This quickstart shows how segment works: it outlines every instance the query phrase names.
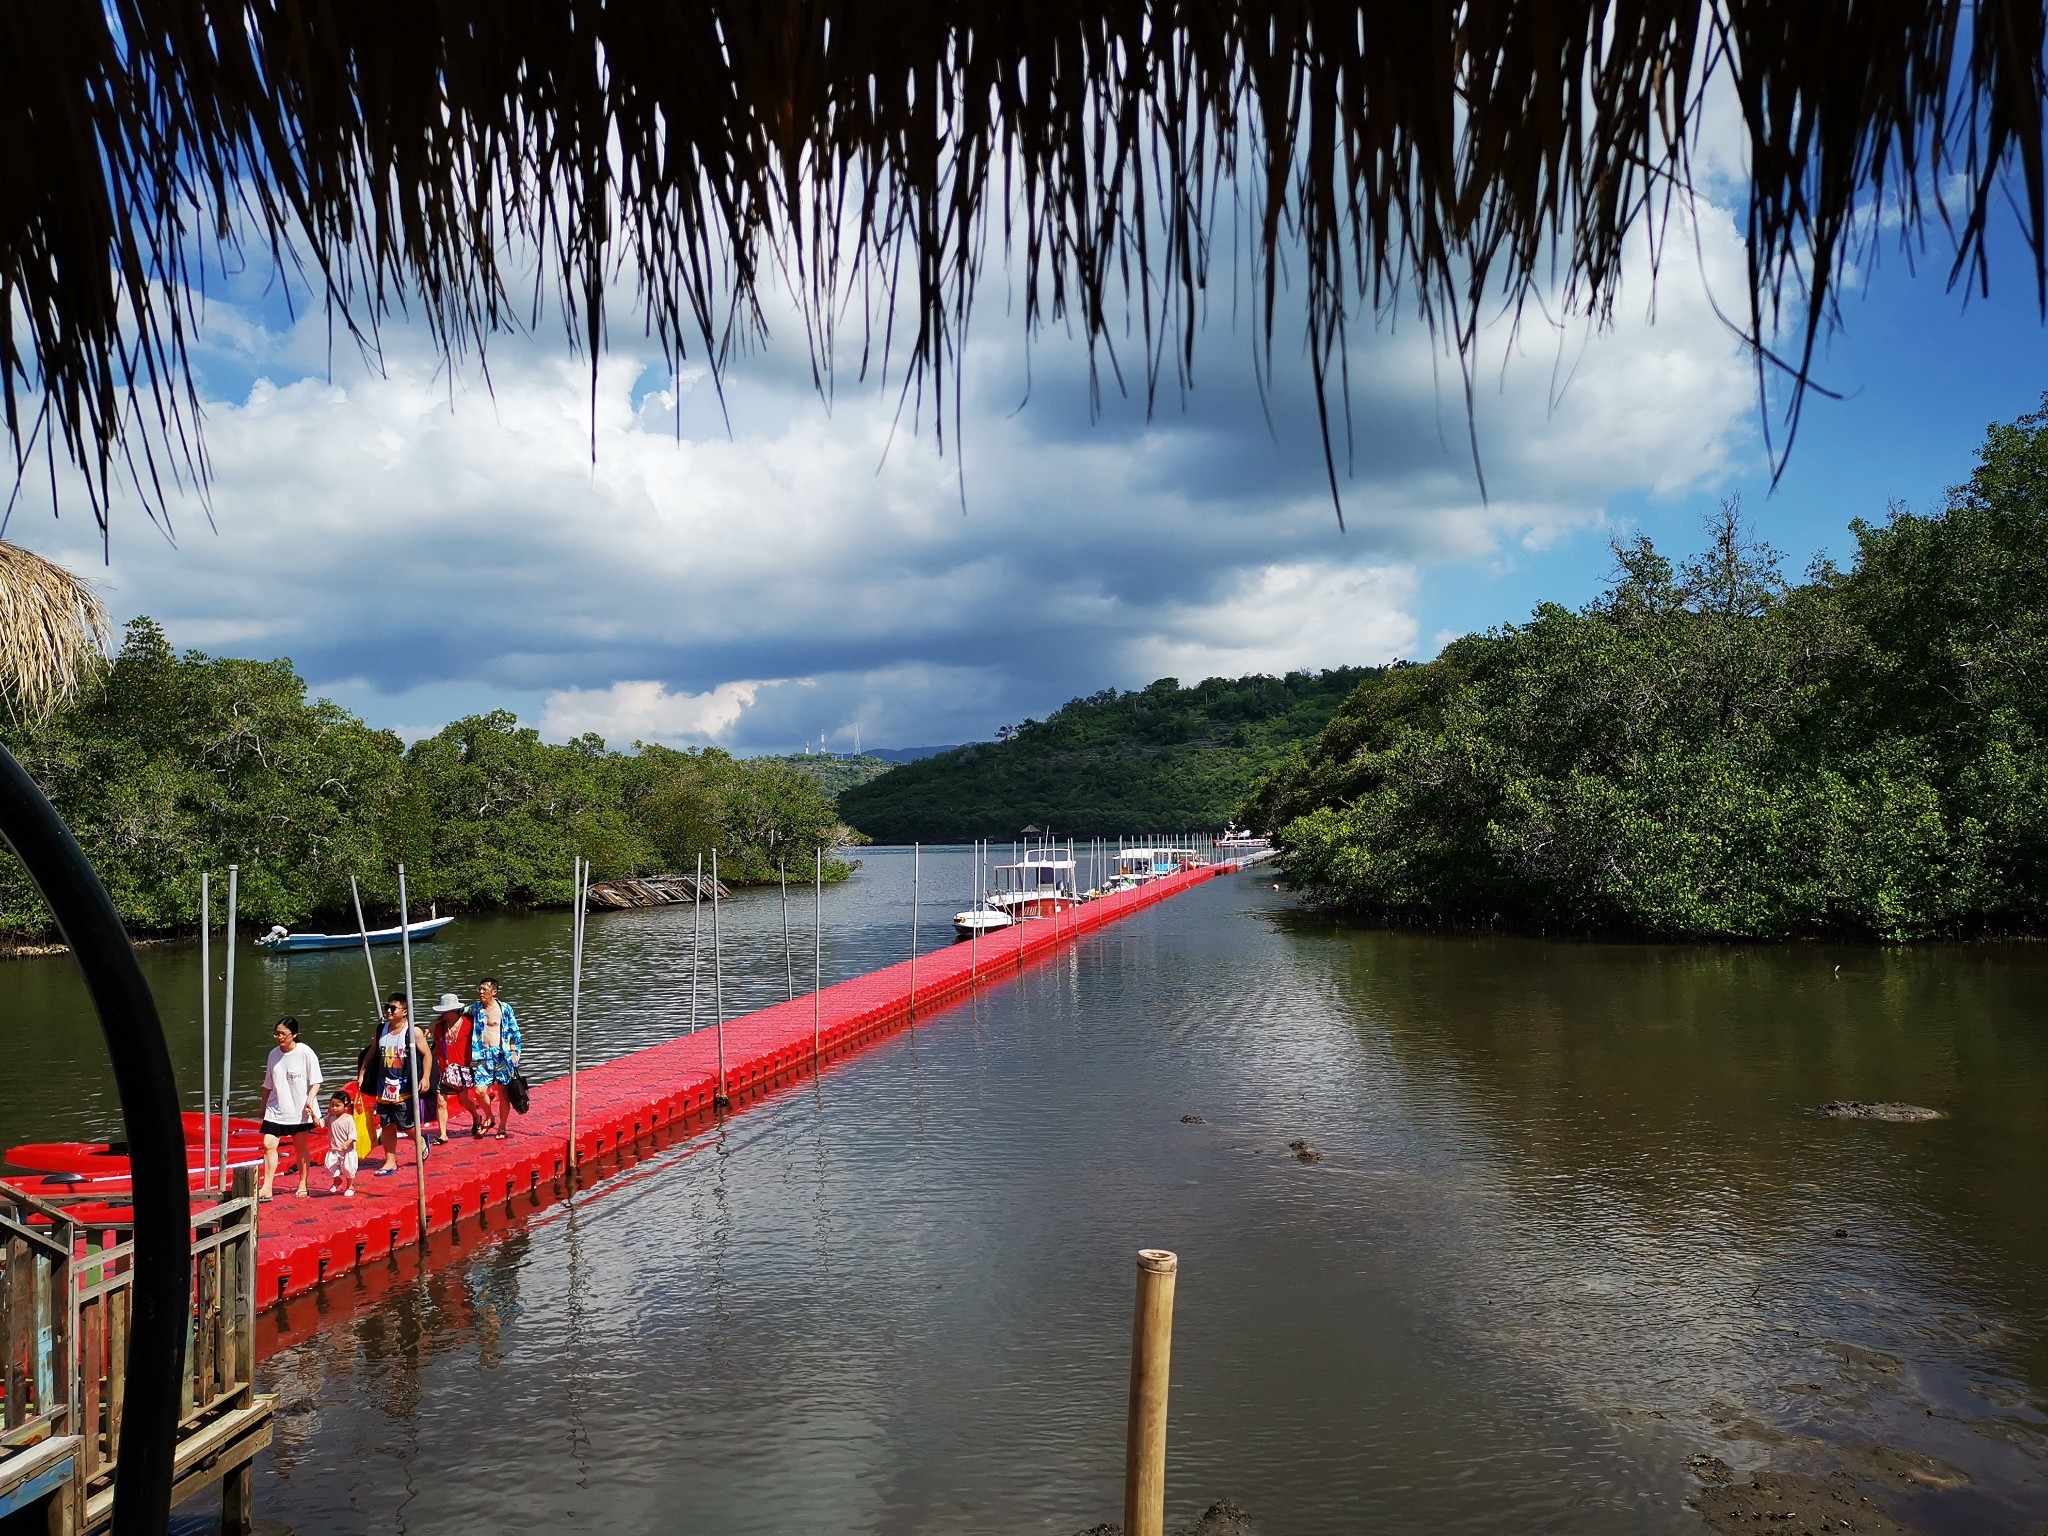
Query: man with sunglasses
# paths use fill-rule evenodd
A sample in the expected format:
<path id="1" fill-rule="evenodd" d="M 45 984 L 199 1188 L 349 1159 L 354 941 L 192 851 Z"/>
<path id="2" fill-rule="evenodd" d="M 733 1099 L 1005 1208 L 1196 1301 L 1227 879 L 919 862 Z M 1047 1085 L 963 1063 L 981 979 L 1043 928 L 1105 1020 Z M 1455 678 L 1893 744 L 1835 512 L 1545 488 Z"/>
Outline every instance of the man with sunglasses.
<path id="1" fill-rule="evenodd" d="M 402 1130 L 414 1135 L 417 1157 L 424 1159 L 427 1147 L 423 1133 L 415 1126 L 414 1106 L 417 1087 L 425 1082 L 432 1051 L 424 1032 L 410 1023 L 408 1001 L 404 993 L 392 993 L 384 1006 L 384 1029 L 367 1055 L 359 1082 L 364 1093 L 374 1102 L 381 1129 L 382 1164 L 374 1171 L 380 1176 L 396 1172 L 398 1134 Z"/>

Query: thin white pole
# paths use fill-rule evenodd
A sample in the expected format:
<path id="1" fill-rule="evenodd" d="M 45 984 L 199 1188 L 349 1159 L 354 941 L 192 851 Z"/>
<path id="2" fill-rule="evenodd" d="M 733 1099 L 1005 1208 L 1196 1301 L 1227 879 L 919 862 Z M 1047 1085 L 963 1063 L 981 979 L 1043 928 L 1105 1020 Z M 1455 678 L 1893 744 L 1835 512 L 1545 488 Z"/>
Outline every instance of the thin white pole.
<path id="1" fill-rule="evenodd" d="M 210 918 L 211 914 L 209 874 L 202 870 L 200 932 L 202 959 L 202 1159 L 203 1180 L 210 1180 L 213 1165 L 212 1148 L 212 1115 Z"/>
<path id="2" fill-rule="evenodd" d="M 373 1021 L 381 1021 L 381 995 L 374 968 L 374 963 L 365 923 L 356 877 L 351 875 L 351 891 L 372 992 L 373 1010 Z"/>
<path id="3" fill-rule="evenodd" d="M 914 1018 L 917 998 L 916 973 L 919 943 L 919 930 L 918 925 L 921 894 L 921 845 L 913 843 L 913 918 L 912 927 L 909 983 L 910 991 L 910 1011 Z"/>
<path id="4" fill-rule="evenodd" d="M 238 864 L 229 866 L 229 891 L 227 901 L 226 958 L 223 1055 L 221 1073 L 220 1125 L 221 1191 L 224 1197 L 229 1189 L 230 1087 L 231 1083 L 236 955 L 236 927 L 238 907 Z"/>
<path id="5" fill-rule="evenodd" d="M 975 839 L 972 848 L 973 867 L 971 876 L 970 929 L 970 979 L 978 987 L 978 937 L 982 907 L 981 876 L 981 840 Z"/>
<path id="6" fill-rule="evenodd" d="M 690 1032 L 694 1034 L 699 1026 L 698 1010 L 699 1004 L 699 942 L 701 918 L 701 900 L 703 877 L 703 857 L 701 853 L 697 857 L 697 870 L 693 890 L 693 913 L 690 1024 Z"/>
<path id="7" fill-rule="evenodd" d="M 372 993 L 372 1033 L 371 1050 L 376 1050 L 376 1040 L 381 1027 L 381 994 L 375 972 L 373 958 L 362 907 L 357 879 L 352 874 L 350 878 L 352 898 Z"/>
<path id="8" fill-rule="evenodd" d="M 408 1066 L 413 1065 L 413 1036 L 419 1027 L 416 1021 L 417 1004 L 411 959 L 409 907 L 405 867 L 402 861 L 397 867 L 399 899 L 399 921 L 406 996 L 406 1034 L 403 1045 Z M 424 1247 L 427 1238 L 428 1218 L 424 1167 L 428 1146 L 427 1133 L 422 1111 L 420 1071 L 415 1066 L 410 1072 L 414 1128 L 417 1214 L 420 1244 Z"/>
<path id="9" fill-rule="evenodd" d="M 722 946 L 720 924 L 720 891 L 717 850 L 713 849 L 711 860 L 711 874 L 713 889 L 714 985 L 715 1011 L 717 1034 L 717 1071 L 718 1077 L 714 1105 L 722 1107 L 730 1102 L 726 1087 L 725 1057 L 723 1034 L 722 966 Z"/>
<path id="10" fill-rule="evenodd" d="M 814 988 L 813 995 L 814 1035 L 814 1072 L 820 1059 L 822 968 L 822 846 L 814 851 Z"/>
<path id="11" fill-rule="evenodd" d="M 793 963 L 789 922 L 786 861 L 778 863 L 781 897 L 781 911 L 785 960 L 787 999 L 794 1000 Z"/>
<path id="12" fill-rule="evenodd" d="M 588 872 L 588 863 L 578 855 L 575 860 L 572 884 L 574 910 L 572 920 L 572 970 L 571 1055 L 569 1075 L 569 1149 L 571 1166 L 581 1166 L 577 1136 L 578 1118 L 578 1080 L 580 1029 L 580 996 Z"/>

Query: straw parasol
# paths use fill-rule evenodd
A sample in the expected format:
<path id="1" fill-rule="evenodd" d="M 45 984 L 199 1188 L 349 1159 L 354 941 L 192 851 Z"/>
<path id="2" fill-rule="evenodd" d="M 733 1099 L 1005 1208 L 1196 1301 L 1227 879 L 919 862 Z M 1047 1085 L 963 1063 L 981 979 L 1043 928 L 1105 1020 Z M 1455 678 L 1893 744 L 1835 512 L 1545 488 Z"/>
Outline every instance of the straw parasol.
<path id="1" fill-rule="evenodd" d="M 103 657 L 109 635 L 108 618 L 98 596 L 88 584 L 60 566 L 5 541 L 0 541 L 0 704 L 16 721 L 40 720 L 74 696 L 81 681 Z"/>
<path id="2" fill-rule="evenodd" d="M 2044 302 L 2043 0 L 1361 0 L 959 0 L 790 0 L 773 5 L 722 0 L 107 0 L 0 7 L 0 378 L 13 445 L 79 465 L 101 519 L 114 481 L 204 474 L 188 350 L 208 264 L 253 252 L 299 268 L 342 330 L 373 346 L 377 323 L 403 305 L 455 356 L 556 302 L 579 345 L 601 348 L 607 291 L 625 285 L 670 357 L 720 361 L 761 329 L 755 291 L 771 269 L 797 294 L 820 384 L 829 386 L 837 327 L 858 331 L 858 367 L 900 368 L 906 401 L 958 410 L 957 363 L 977 281 L 990 254 L 1012 263 L 1022 326 L 1070 325 L 1122 386 L 1146 393 L 1187 374 L 1219 244 L 1250 256 L 1249 292 L 1270 365 L 1280 286 L 1295 284 L 1306 326 L 1299 350 L 1329 422 L 1343 396 L 1346 327 L 1401 297 L 1468 356 L 1481 314 L 1520 305 L 1540 278 L 1603 317 L 1631 238 L 1659 231 L 1688 194 L 1704 104 L 1725 91 L 1747 141 L 1748 288 L 1731 321 L 1755 345 L 1760 386 L 1782 367 L 1788 432 L 1842 271 L 1890 230 L 1914 248 L 1941 238 L 1953 279 L 1988 280 L 1986 221 L 2010 197 Z M 538 289 L 508 268 L 540 258 Z"/>

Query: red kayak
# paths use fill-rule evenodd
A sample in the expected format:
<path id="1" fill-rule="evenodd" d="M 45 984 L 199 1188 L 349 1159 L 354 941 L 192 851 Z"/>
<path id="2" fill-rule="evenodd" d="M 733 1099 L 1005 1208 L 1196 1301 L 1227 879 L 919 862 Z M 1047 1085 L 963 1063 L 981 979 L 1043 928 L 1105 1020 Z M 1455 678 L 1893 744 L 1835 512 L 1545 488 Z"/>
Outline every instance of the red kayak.
<path id="1" fill-rule="evenodd" d="M 43 1187 L 100 1192 L 119 1185 L 124 1193 L 132 1172 L 126 1142 L 101 1143 L 34 1143 L 8 1149 L 4 1156 L 11 1166 L 51 1176 L 36 1182 Z M 188 1170 L 197 1188 L 206 1181 L 209 1133 L 218 1134 L 218 1121 L 192 1112 L 183 1116 L 186 1136 Z M 261 1163 L 262 1145 L 258 1120 L 230 1119 L 226 1151 L 229 1170 Z M 287 1139 L 280 1144 L 281 1159 L 291 1162 L 292 1142 Z M 211 1149 L 212 1166 L 218 1169 L 222 1149 L 216 1144 Z M 308 1134 L 317 1134 L 319 1127 L 308 1127 Z"/>

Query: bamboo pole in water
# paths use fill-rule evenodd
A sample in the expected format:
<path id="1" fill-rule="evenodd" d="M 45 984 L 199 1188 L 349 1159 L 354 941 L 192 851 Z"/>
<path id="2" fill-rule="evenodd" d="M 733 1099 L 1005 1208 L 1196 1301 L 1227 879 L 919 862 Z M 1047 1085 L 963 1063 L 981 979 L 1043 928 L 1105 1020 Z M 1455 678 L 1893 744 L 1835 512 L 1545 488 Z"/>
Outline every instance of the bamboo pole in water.
<path id="1" fill-rule="evenodd" d="M 421 1074 L 416 1066 L 410 1071 L 414 1137 L 416 1198 L 419 1241 L 423 1252 L 427 1241 L 428 1217 L 424 1166 L 428 1147 L 428 1136 L 423 1114 Z M 402 861 L 397 867 L 399 899 L 399 924 L 406 999 L 406 1033 L 404 1043 L 408 1064 L 413 1061 L 414 1035 L 419 1029 L 416 1019 L 416 997 L 411 956 L 409 907 L 405 867 Z"/>
<path id="2" fill-rule="evenodd" d="M 814 1073 L 817 1068 L 820 1057 L 822 969 L 822 845 L 814 853 L 814 980 L 813 1003 L 814 1045 Z"/>
<path id="3" fill-rule="evenodd" d="M 714 848 L 711 858 L 711 875 L 713 887 L 714 984 L 715 1016 L 717 1032 L 717 1085 L 714 1098 L 714 1108 L 724 1108 L 730 1105 L 727 1093 L 723 1027 L 722 972 L 722 949 L 720 923 L 720 892 L 717 852 Z"/>
<path id="4" fill-rule="evenodd" d="M 212 1104 L 211 1029 L 210 896 L 209 873 L 201 871 L 200 933 L 202 960 L 202 1167 L 205 1179 L 210 1181 L 213 1167 Z"/>
<path id="5" fill-rule="evenodd" d="M 1164 1536 L 1165 1462 L 1172 1314 L 1178 1257 L 1170 1251 L 1150 1249 L 1138 1252 L 1127 1435 L 1124 1526 L 1125 1536 Z"/>
<path id="6" fill-rule="evenodd" d="M 351 875 L 351 891 L 370 983 L 372 990 L 373 1012 L 373 1023 L 381 1020 L 381 995 L 374 968 L 374 962 L 368 938 L 356 877 Z"/>
<path id="7" fill-rule="evenodd" d="M 789 921 L 786 861 L 778 861 L 778 868 L 786 979 L 786 999 L 794 1001 L 793 965 Z"/>
<path id="8" fill-rule="evenodd" d="M 699 1027 L 699 965 L 701 906 L 701 891 L 703 876 L 703 857 L 701 853 L 697 857 L 697 870 L 693 888 L 693 911 L 690 1021 L 690 1031 L 693 1035 Z"/>
<path id="9" fill-rule="evenodd" d="M 224 1034 L 221 1076 L 220 1122 L 220 1189 L 224 1197 L 228 1189 L 230 1106 L 236 953 L 236 928 L 238 909 L 238 865 L 230 864 L 229 869 L 229 886 L 227 902 L 226 963 L 224 1005 Z"/>
<path id="10" fill-rule="evenodd" d="M 913 843 L 913 913 L 909 981 L 909 1004 L 911 1016 L 915 1017 L 917 998 L 916 975 L 919 941 L 918 923 L 921 892 L 921 845 Z"/>
<path id="11" fill-rule="evenodd" d="M 572 973 L 569 1087 L 569 1162 L 572 1167 L 580 1166 L 580 1153 L 577 1134 L 578 1124 L 578 1079 L 580 1036 L 580 988 L 588 887 L 588 863 L 578 855 L 575 860 L 572 882 Z"/>

